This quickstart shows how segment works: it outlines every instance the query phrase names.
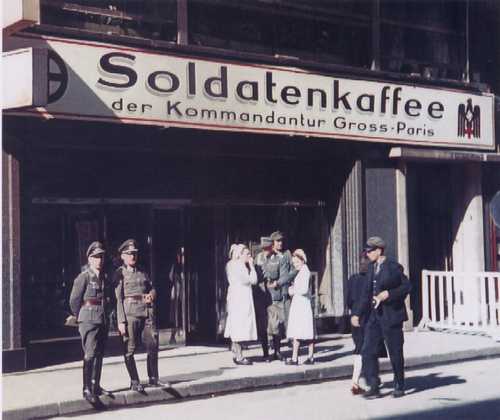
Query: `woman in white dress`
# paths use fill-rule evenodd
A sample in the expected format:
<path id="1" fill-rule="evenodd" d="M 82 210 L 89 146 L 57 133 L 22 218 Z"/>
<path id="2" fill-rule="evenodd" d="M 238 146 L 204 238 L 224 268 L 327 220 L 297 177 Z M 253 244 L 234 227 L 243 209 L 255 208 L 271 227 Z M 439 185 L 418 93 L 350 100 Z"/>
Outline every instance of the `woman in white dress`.
<path id="1" fill-rule="evenodd" d="M 251 361 L 243 357 L 242 352 L 241 342 L 257 340 L 257 333 L 256 322 L 252 291 L 252 285 L 257 284 L 257 276 L 249 249 L 244 244 L 240 244 L 231 246 L 230 259 L 226 266 L 226 272 L 229 284 L 227 295 L 227 317 L 224 336 L 231 339 L 233 355 L 233 362 L 238 365 L 252 365 Z"/>
<path id="2" fill-rule="evenodd" d="M 296 249 L 292 255 L 292 264 L 298 272 L 294 280 L 293 286 L 289 290 L 289 294 L 293 296 L 291 304 L 288 322 L 287 335 L 287 339 L 293 339 L 293 345 L 292 358 L 284 362 L 289 365 L 298 365 L 298 357 L 300 341 L 309 341 L 309 346 L 308 357 L 304 364 L 314 364 L 314 329 L 312 308 L 310 298 L 309 285 L 311 274 L 306 263 L 307 259 L 305 252 L 301 249 Z"/>

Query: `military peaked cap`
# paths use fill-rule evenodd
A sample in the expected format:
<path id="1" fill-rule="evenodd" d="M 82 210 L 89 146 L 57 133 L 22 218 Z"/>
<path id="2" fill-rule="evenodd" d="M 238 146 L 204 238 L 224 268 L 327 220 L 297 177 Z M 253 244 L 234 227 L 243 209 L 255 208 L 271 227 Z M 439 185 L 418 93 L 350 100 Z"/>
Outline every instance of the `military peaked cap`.
<path id="1" fill-rule="evenodd" d="M 124 242 L 119 246 L 118 251 L 121 255 L 121 253 L 125 253 L 138 252 L 137 242 L 133 239 L 129 239 Z"/>
<path id="2" fill-rule="evenodd" d="M 102 243 L 98 241 L 93 241 L 90 245 L 87 250 L 87 254 L 86 252 L 87 257 L 92 257 L 98 255 L 104 254 L 106 252 Z"/>

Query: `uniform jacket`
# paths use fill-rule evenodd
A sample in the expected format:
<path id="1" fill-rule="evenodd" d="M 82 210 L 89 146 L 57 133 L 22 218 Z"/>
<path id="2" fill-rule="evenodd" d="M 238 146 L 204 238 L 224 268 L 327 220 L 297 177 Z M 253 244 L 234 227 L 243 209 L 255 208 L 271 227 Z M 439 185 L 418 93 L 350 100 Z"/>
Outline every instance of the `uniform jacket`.
<path id="1" fill-rule="evenodd" d="M 290 268 L 291 264 L 291 259 L 289 251 L 284 252 L 286 253 L 277 252 L 265 257 L 262 266 L 263 274 L 267 281 L 277 281 L 279 287 L 273 288 L 268 288 L 273 301 L 281 301 L 283 298 L 288 296 L 288 288 L 293 278 L 296 274 L 295 270 L 292 277 Z"/>
<path id="2" fill-rule="evenodd" d="M 127 270 L 123 265 L 115 271 L 114 277 L 115 291 L 117 303 L 117 323 L 126 323 L 128 317 L 144 318 L 153 317 L 153 304 L 147 304 L 141 300 L 133 299 L 128 299 L 128 297 L 144 295 L 151 292 L 154 299 L 156 296 L 156 292 L 148 275 L 144 272 L 138 269 L 131 271 Z"/>
<path id="3" fill-rule="evenodd" d="M 103 324 L 107 322 L 107 316 L 112 308 L 113 295 L 111 285 L 106 279 L 106 275 L 102 272 L 99 276 L 92 270 L 88 268 L 78 275 L 74 281 L 69 301 L 70 308 L 73 315 L 77 317 L 78 322 L 83 322 L 95 324 Z M 86 300 L 100 300 L 101 304 L 84 305 Z"/>
<path id="4" fill-rule="evenodd" d="M 398 326 L 408 319 L 406 308 L 404 301 L 411 290 L 411 285 L 409 279 L 404 275 L 403 268 L 398 262 L 387 259 L 381 264 L 379 273 L 375 275 L 375 264 L 371 263 L 367 274 L 368 278 L 365 285 L 362 289 L 360 299 L 354 306 L 352 314 L 361 317 L 364 313 L 369 315 L 372 311 L 376 311 L 376 316 L 384 327 Z M 377 309 L 373 309 L 372 304 L 373 296 L 385 290 L 389 292 L 389 298 L 381 303 Z M 373 286 L 374 280 L 376 281 L 375 290 Z"/>

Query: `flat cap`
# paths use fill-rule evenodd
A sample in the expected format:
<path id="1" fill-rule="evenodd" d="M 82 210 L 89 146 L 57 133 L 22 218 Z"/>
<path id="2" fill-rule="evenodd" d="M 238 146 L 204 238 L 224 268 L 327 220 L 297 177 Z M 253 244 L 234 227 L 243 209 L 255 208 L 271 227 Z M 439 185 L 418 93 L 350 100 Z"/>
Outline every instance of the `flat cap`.
<path id="1" fill-rule="evenodd" d="M 260 240 L 260 247 L 263 248 L 267 248 L 272 246 L 273 244 L 273 242 L 271 238 L 269 237 L 261 237 Z"/>
<path id="2" fill-rule="evenodd" d="M 92 257 L 98 255 L 104 254 L 106 252 L 102 243 L 98 241 L 93 241 L 89 246 L 86 253 L 87 257 Z"/>
<path id="3" fill-rule="evenodd" d="M 377 236 L 373 236 L 373 237 L 368 238 L 364 250 L 367 251 L 371 251 L 377 248 L 380 248 L 385 249 L 386 245 L 385 241 L 381 238 Z"/>
<path id="4" fill-rule="evenodd" d="M 276 231 L 272 233 L 271 232 L 270 239 L 273 241 L 279 240 L 283 239 L 285 235 L 281 232 L 280 231 Z"/>
<path id="5" fill-rule="evenodd" d="M 118 249 L 119 254 L 120 253 L 125 253 L 138 252 L 137 242 L 133 239 L 129 239 L 122 243 Z"/>

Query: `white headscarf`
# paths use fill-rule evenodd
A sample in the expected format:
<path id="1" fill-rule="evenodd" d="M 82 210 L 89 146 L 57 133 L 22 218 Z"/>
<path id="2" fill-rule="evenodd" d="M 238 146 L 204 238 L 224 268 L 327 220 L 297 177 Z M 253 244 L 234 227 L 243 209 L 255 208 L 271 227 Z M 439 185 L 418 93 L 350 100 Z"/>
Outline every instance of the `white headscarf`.
<path id="1" fill-rule="evenodd" d="M 229 255 L 230 260 L 234 260 L 238 259 L 241 255 L 243 251 L 246 247 L 244 244 L 232 244 L 230 248 Z"/>

